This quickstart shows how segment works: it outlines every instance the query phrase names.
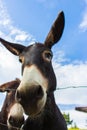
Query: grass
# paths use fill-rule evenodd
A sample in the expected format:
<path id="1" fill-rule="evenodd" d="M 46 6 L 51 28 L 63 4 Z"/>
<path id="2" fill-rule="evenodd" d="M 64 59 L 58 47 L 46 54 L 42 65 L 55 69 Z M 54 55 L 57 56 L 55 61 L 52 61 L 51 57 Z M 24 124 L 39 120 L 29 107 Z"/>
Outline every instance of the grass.
<path id="1" fill-rule="evenodd" d="M 81 130 L 78 128 L 70 128 L 67 130 Z"/>
<path id="2" fill-rule="evenodd" d="M 67 130 L 87 130 L 87 129 L 83 129 L 77 128 L 70 128 Z"/>

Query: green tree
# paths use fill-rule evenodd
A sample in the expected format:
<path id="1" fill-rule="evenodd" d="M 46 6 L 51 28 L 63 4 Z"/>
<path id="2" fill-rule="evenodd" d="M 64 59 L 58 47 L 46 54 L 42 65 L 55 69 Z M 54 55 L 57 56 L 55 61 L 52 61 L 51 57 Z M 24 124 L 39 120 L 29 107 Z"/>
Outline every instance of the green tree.
<path id="1" fill-rule="evenodd" d="M 70 114 L 68 113 L 69 114 L 63 113 L 63 115 L 67 124 L 68 125 L 72 125 L 73 121 L 73 120 L 70 119 Z"/>

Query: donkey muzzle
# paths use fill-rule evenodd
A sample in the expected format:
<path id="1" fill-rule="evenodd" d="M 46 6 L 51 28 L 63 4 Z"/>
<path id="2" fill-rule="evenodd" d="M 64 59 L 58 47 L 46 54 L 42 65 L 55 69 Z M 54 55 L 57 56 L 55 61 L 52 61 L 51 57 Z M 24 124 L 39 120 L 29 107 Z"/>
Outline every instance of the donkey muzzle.
<path id="1" fill-rule="evenodd" d="M 26 99 L 25 102 L 27 99 L 27 97 L 29 102 L 33 102 L 35 100 L 41 99 L 42 98 L 44 93 L 43 92 L 42 87 L 40 86 L 34 87 L 33 85 L 33 87 L 29 89 L 26 93 L 26 94 L 18 90 L 16 92 L 16 99 L 20 104 L 22 101 L 22 100 Z M 27 95 L 27 93 L 28 93 L 28 94 Z"/>
<path id="2" fill-rule="evenodd" d="M 43 90 L 41 86 L 39 84 L 38 86 L 34 86 L 30 87 L 29 88 L 26 92 L 18 90 L 16 92 L 16 98 L 17 102 L 19 102 L 22 106 L 24 110 L 25 114 L 30 115 L 28 116 L 34 117 L 38 115 L 38 112 L 39 114 L 42 110 L 45 104 L 46 100 L 46 95 Z"/>

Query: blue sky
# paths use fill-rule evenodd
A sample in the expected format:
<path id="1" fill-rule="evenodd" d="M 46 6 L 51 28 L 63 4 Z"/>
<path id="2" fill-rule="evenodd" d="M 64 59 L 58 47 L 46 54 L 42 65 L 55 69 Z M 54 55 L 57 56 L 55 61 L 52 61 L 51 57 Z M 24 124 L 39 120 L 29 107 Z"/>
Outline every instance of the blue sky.
<path id="1" fill-rule="evenodd" d="M 67 57 L 71 60 L 79 60 L 86 61 L 87 59 L 86 55 L 87 49 L 86 40 L 87 42 L 87 31 L 84 32 L 84 27 L 81 28 L 80 25 L 82 21 L 84 16 L 83 16 L 87 6 L 85 0 L 78 0 L 74 2 L 71 0 L 56 0 L 52 1 L 48 0 L 49 1 L 43 0 L 34 0 L 30 1 L 26 0 L 26 2 L 22 1 L 18 0 L 20 1 L 14 0 L 16 1 L 7 0 L 9 1 L 4 0 L 8 11 L 10 15 L 11 19 L 15 22 L 12 24 L 16 24 L 17 27 L 22 29 L 30 33 L 35 37 L 36 41 L 40 41 L 43 42 L 51 26 L 57 15 L 60 10 L 63 10 L 65 14 L 65 28 L 63 36 L 61 42 L 55 48 L 65 51 Z"/>
<path id="2" fill-rule="evenodd" d="M 73 2 L 73 0 L 31 0 L 33 1 L 26 0 L 26 2 L 22 0 L 0 0 L 0 37 L 1 37 L 12 42 L 17 42 L 26 45 L 28 45 L 34 42 L 38 42 L 38 41 L 43 43 L 47 34 L 48 33 L 53 22 L 56 18 L 58 14 L 61 10 L 63 10 L 65 15 L 65 25 L 64 32 L 61 39 L 58 44 L 55 45 L 52 50 L 54 54 L 53 63 L 54 70 L 57 78 L 57 87 L 78 86 L 87 86 L 87 32 L 87 0 L 77 0 Z M 18 64 L 18 58 L 14 56 L 10 53 L 1 45 L 0 46 L 0 75 L 1 73 L 0 80 L 0 84 L 14 79 L 17 77 L 21 78 L 21 66 L 19 62 Z M 56 91 L 55 94 L 56 102 L 60 104 L 72 104 L 87 105 L 87 91 L 86 93 L 87 88 L 80 88 L 78 89 L 68 89 Z M 79 115 L 79 112 L 67 110 L 67 111 L 71 113 L 71 118 L 75 120 L 79 126 L 81 126 L 85 127 L 84 123 L 87 118 L 86 114 L 81 113 L 81 119 Z M 1 93 L 0 99 L 2 102 L 2 95 Z"/>

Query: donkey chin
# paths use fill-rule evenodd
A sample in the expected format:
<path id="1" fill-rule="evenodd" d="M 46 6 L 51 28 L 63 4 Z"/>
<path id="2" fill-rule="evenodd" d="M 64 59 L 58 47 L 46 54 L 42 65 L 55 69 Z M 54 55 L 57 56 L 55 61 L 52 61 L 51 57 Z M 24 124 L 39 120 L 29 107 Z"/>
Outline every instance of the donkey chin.
<path id="1" fill-rule="evenodd" d="M 22 106 L 26 115 L 29 115 L 30 118 L 35 118 L 41 115 L 42 112 L 46 103 L 47 97 L 47 93 L 44 91 L 42 86 L 38 85 L 31 85 L 33 86 L 28 86 L 26 87 L 30 89 L 26 90 L 26 93 L 24 90 L 22 91 L 17 90 L 16 94 L 16 98 L 17 102 L 19 102 Z"/>
<path id="2" fill-rule="evenodd" d="M 30 118 L 36 118 L 40 116 L 43 111 L 44 107 L 46 103 L 46 97 L 47 97 L 45 93 L 42 98 L 38 97 L 36 99 L 36 97 L 33 99 L 29 98 L 31 99 L 28 98 L 27 100 L 29 101 L 26 103 L 21 103 L 24 109 L 25 114 L 29 115 Z"/>

